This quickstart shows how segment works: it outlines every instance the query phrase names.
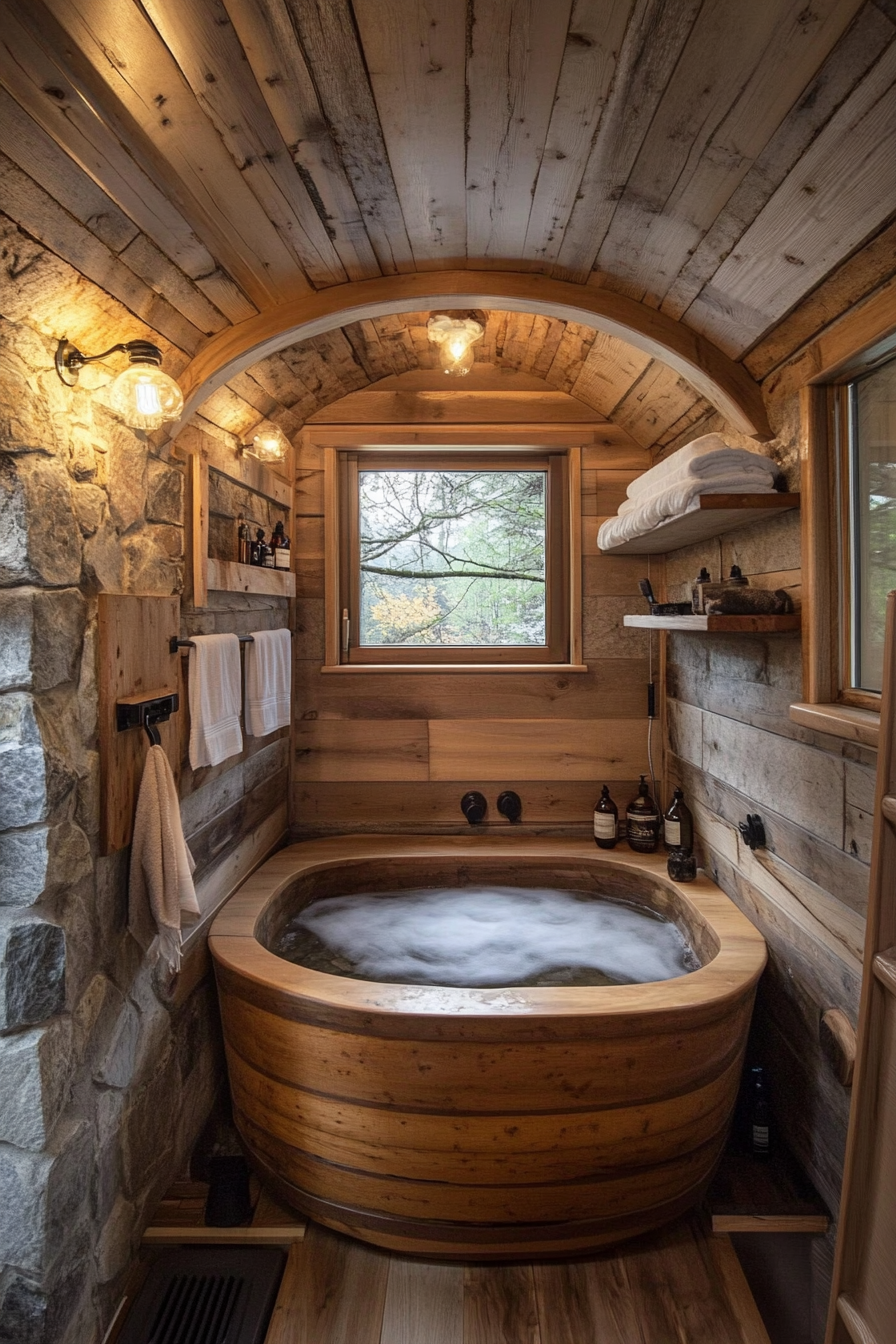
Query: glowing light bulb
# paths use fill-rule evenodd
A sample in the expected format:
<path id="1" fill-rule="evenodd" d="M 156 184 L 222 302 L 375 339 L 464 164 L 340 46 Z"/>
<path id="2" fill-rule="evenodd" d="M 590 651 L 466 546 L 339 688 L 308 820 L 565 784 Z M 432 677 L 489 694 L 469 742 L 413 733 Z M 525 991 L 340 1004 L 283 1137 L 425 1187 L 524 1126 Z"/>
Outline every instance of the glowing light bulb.
<path id="1" fill-rule="evenodd" d="M 184 403 L 180 388 L 174 380 L 153 364 L 135 363 L 116 377 L 109 389 L 109 404 L 130 428 L 149 430 L 157 429 L 164 421 L 179 419 Z"/>
<path id="2" fill-rule="evenodd" d="M 473 346 L 484 334 L 482 323 L 470 318 L 452 318 L 446 315 L 433 315 L 427 322 L 428 339 L 439 346 L 439 357 L 442 370 L 449 375 L 462 376 L 468 373 L 474 362 Z"/>
<path id="3" fill-rule="evenodd" d="M 262 461 L 280 461 L 284 459 L 289 447 L 289 443 L 282 431 L 274 425 L 259 431 L 254 437 L 251 448 L 245 448 L 249 453 Z"/>

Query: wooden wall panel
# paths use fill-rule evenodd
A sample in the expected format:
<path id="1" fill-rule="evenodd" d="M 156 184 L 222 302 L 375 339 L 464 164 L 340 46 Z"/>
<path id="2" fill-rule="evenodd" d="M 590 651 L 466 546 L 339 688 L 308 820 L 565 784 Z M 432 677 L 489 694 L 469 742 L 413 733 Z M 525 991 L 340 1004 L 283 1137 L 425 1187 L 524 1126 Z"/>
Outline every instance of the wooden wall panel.
<path id="1" fill-rule="evenodd" d="M 581 780 L 631 778 L 646 758 L 646 723 L 645 719 L 592 722 L 577 720 L 504 719 L 495 721 L 469 720 L 432 721 L 429 725 L 429 766 L 431 779 L 463 781 L 469 774 L 477 774 L 480 778 L 499 781 L 510 773 L 519 779 L 577 779 Z"/>
<path id="2" fill-rule="evenodd" d="M 564 393 L 538 394 L 527 386 L 513 392 L 428 392 L 423 377 L 406 392 L 353 392 L 309 427 L 298 446 L 294 531 L 298 586 L 292 832 L 297 838 L 349 830 L 458 829 L 466 826 L 458 805 L 466 788 L 480 788 L 491 801 L 487 826 L 507 826 L 494 806 L 500 788 L 515 788 L 523 800 L 524 826 L 575 833 L 590 832 L 592 809 L 602 781 L 611 781 L 620 808 L 631 798 L 640 772 L 646 770 L 647 640 L 622 628 L 623 615 L 644 605 L 637 584 L 647 569 L 639 557 L 588 556 L 578 560 L 589 657 L 587 671 L 363 671 L 322 671 L 330 538 L 325 535 L 322 444 L 348 446 L 364 433 L 340 417 L 340 406 L 359 407 L 369 416 L 378 397 L 401 409 L 403 424 L 376 428 L 377 441 L 407 442 L 437 430 L 440 441 L 462 435 L 472 396 L 483 439 L 495 441 L 508 432 L 526 442 L 564 433 L 564 442 L 580 442 L 583 531 L 596 536 L 597 509 L 614 510 L 632 477 L 649 465 L 647 453 L 616 427 L 597 419 L 571 430 L 548 430 L 560 403 L 580 414 L 577 403 Z M 507 374 L 489 373 L 478 380 L 496 382 Z"/>

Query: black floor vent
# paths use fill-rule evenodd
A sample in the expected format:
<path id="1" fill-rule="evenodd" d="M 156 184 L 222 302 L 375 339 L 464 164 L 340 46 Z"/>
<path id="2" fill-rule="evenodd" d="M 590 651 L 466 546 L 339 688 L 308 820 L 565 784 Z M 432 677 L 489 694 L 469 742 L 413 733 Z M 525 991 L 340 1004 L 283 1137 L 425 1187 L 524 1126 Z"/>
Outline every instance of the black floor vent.
<path id="1" fill-rule="evenodd" d="M 266 1332 L 286 1258 L 284 1252 L 275 1248 L 215 1247 L 174 1248 L 156 1260 L 130 1310 L 119 1339 L 119 1344 L 262 1344 Z"/>

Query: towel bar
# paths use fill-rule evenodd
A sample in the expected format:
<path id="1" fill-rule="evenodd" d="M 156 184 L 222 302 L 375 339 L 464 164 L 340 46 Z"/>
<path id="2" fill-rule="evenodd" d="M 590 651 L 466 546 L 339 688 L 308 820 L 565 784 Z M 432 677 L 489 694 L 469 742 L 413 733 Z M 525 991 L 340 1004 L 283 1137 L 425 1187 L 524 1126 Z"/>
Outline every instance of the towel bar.
<path id="1" fill-rule="evenodd" d="M 190 638 L 182 639 L 172 636 L 169 641 L 169 653 L 176 654 L 179 648 L 194 647 L 194 641 Z M 240 634 L 236 636 L 241 643 L 251 643 L 255 640 L 252 635 L 246 635 Z"/>

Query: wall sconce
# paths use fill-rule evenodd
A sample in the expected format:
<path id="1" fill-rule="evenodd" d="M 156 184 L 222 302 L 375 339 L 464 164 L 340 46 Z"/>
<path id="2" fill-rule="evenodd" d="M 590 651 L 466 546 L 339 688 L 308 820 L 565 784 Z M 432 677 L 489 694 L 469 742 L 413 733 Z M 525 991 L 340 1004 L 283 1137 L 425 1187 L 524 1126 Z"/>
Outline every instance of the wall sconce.
<path id="1" fill-rule="evenodd" d="M 254 437 L 251 444 L 243 444 L 240 448 L 240 455 L 248 454 L 263 462 L 278 462 L 284 459 L 290 446 L 289 442 L 280 429 L 275 426 L 270 426 L 259 431 Z"/>
<path id="2" fill-rule="evenodd" d="M 428 340 L 438 345 L 441 369 L 448 375 L 465 376 L 474 364 L 473 346 L 484 334 L 484 325 L 473 318 L 455 318 L 442 314 L 431 316 L 427 324 Z"/>
<path id="3" fill-rule="evenodd" d="M 116 351 L 127 352 L 130 366 L 114 379 L 109 389 L 109 401 L 112 410 L 122 418 L 125 424 L 134 429 L 151 430 L 158 428 L 164 421 L 179 419 L 184 407 L 183 395 L 176 381 L 161 370 L 162 354 L 157 346 L 147 341 L 137 340 L 117 344 L 96 356 L 86 356 L 64 337 L 58 343 L 55 359 L 56 371 L 62 382 L 71 388 L 77 384 L 81 368 L 90 363 L 100 361 Z"/>

